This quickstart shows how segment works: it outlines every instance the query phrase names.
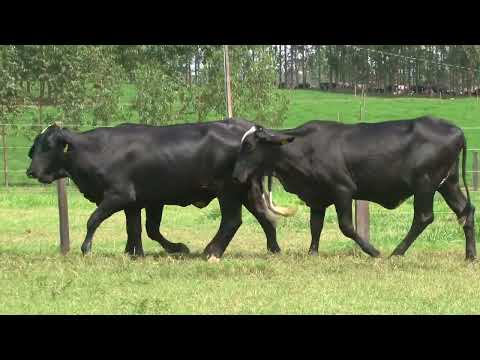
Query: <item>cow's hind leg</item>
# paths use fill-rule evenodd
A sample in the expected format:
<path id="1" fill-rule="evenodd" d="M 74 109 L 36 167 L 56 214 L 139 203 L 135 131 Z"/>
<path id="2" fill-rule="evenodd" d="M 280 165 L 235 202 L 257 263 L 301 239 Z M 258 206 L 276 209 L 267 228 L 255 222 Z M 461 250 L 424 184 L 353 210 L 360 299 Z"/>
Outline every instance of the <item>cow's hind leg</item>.
<path id="1" fill-rule="evenodd" d="M 147 234 L 152 240 L 156 241 L 164 248 L 167 253 L 189 253 L 189 248 L 182 243 L 174 243 L 167 240 L 160 232 L 160 227 L 163 211 L 163 205 L 156 207 L 146 207 L 146 226 Z"/>
<path id="2" fill-rule="evenodd" d="M 322 207 L 320 208 L 310 208 L 310 221 L 311 239 L 311 243 L 309 251 L 310 255 L 318 255 L 319 240 L 323 227 L 326 208 Z"/>
<path id="3" fill-rule="evenodd" d="M 476 256 L 476 243 L 474 229 L 474 220 L 475 207 L 471 204 L 467 207 L 467 200 L 461 190 L 457 181 L 447 179 L 447 180 L 438 190 L 441 194 L 450 208 L 456 215 L 459 221 L 463 226 L 466 242 L 466 260 L 474 260 Z"/>
<path id="4" fill-rule="evenodd" d="M 126 247 L 125 252 L 132 256 L 136 255 L 137 256 L 143 257 L 144 255 L 141 236 L 142 231 L 141 226 L 141 208 L 128 208 L 124 210 L 126 217 L 126 225 L 128 238 Z"/>
<path id="5" fill-rule="evenodd" d="M 431 191 L 419 192 L 414 195 L 414 215 L 412 224 L 410 229 L 403 241 L 396 247 L 391 256 L 403 256 L 405 253 L 415 240 L 425 229 L 428 225 L 432 223 L 434 219 L 433 210 L 433 203 L 434 191 L 430 190 Z"/>
<path id="6" fill-rule="evenodd" d="M 218 198 L 221 212 L 221 223 L 219 229 L 214 237 L 204 250 L 204 255 L 210 260 L 219 259 L 223 254 L 231 240 L 242 223 L 242 218 L 241 213 L 242 203 L 239 196 L 222 196 Z"/>
<path id="7" fill-rule="evenodd" d="M 354 228 L 352 218 L 352 196 L 343 196 L 336 199 L 335 206 L 336 210 L 340 229 L 344 235 L 350 238 L 356 242 L 364 252 L 368 254 L 373 257 L 377 257 L 380 256 L 380 252 L 372 245 L 368 242 L 361 238 Z"/>

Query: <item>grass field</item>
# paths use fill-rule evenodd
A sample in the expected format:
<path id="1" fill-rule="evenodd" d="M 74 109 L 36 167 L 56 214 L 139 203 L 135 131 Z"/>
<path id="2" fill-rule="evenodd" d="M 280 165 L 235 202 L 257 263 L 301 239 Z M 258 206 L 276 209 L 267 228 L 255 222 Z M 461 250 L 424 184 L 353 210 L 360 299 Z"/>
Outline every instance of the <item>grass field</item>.
<path id="1" fill-rule="evenodd" d="M 298 206 L 297 216 L 281 220 L 277 230 L 278 240 L 283 252 L 278 255 L 267 254 L 264 234 L 254 218 L 244 209 L 243 224 L 232 241 L 220 263 L 209 263 L 203 260 L 200 253 L 216 232 L 220 220 L 218 204 L 215 200 L 205 209 L 173 207 L 165 207 L 161 233 L 171 240 L 185 243 L 193 253 L 187 256 L 169 256 L 143 233 L 143 242 L 147 255 L 145 259 L 132 260 L 123 255 L 126 239 L 124 215 L 120 213 L 114 215 L 99 228 L 94 239 L 92 256 L 83 257 L 80 252 L 88 216 L 94 208 L 73 186 L 69 188 L 71 251 L 67 257 L 58 256 L 58 212 L 55 188 L 50 186 L 0 188 L 0 224 L 3 230 L 0 237 L 0 314 L 304 314 L 480 314 L 480 274 L 478 262 L 464 262 L 465 246 L 463 231 L 439 194 L 435 198 L 435 220 L 416 241 L 403 258 L 387 258 L 408 231 L 412 216 L 412 199 L 393 211 L 371 204 L 371 241 L 383 253 L 380 259 L 371 259 L 339 232 L 334 208 L 328 209 L 320 244 L 320 255 L 314 258 L 307 255 L 310 238 L 308 210 L 296 197 L 276 187 L 274 200 L 281 205 Z M 414 117 L 428 113 L 449 119 L 464 127 L 479 127 L 480 105 L 473 99 L 452 100 L 367 98 L 367 121 Z M 290 127 L 314 118 L 336 119 L 338 111 L 343 122 L 357 121 L 359 100 L 351 96 L 330 94 L 313 91 L 291 92 L 291 109 L 285 127 Z M 470 148 L 480 145 L 478 134 L 472 131 L 467 133 Z M 28 163 L 24 155 L 15 157 L 17 166 L 24 169 Z M 473 193 L 473 202 L 478 205 L 480 193 Z"/>

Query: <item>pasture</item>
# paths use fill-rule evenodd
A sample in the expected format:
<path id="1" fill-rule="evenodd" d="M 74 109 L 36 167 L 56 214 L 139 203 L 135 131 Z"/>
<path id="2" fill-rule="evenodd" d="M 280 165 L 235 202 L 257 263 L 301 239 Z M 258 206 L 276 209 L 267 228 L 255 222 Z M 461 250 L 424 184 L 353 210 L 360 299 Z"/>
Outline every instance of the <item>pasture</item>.
<path id="1" fill-rule="evenodd" d="M 58 212 L 55 186 L 25 186 L 0 189 L 0 223 L 3 230 L 0 236 L 0 313 L 6 314 L 480 314 L 480 274 L 478 261 L 471 263 L 464 262 L 465 246 L 463 231 L 439 194 L 435 196 L 435 220 L 416 241 L 403 258 L 387 258 L 408 231 L 413 213 L 411 199 L 394 211 L 371 204 L 371 240 L 382 253 L 382 258 L 372 259 L 359 250 L 352 240 L 344 237 L 339 230 L 334 208 L 328 209 L 320 242 L 319 257 L 307 256 L 310 237 L 308 209 L 294 195 L 285 193 L 278 185 L 274 191 L 275 202 L 284 206 L 298 206 L 298 215 L 278 221 L 277 234 L 282 253 L 278 255 L 267 254 L 264 234 L 256 220 L 244 208 L 242 225 L 219 263 L 207 263 L 200 254 L 218 228 L 220 217 L 217 200 L 202 210 L 194 207 L 165 207 L 161 230 L 168 240 L 185 243 L 192 253 L 185 256 L 169 256 L 142 231 L 146 259 L 132 260 L 123 255 L 126 239 L 124 214 L 119 212 L 104 222 L 95 235 L 92 254 L 84 258 L 80 252 L 88 216 L 94 208 L 73 186 L 69 187 L 69 200 L 71 251 L 65 258 L 58 254 Z M 394 99 L 368 97 L 366 121 L 407 118 L 430 114 L 448 119 L 463 127 L 480 127 L 480 104 L 474 98 L 450 100 L 407 98 Z M 284 127 L 292 127 L 311 119 L 338 119 L 347 122 L 357 122 L 360 98 L 349 95 L 333 94 L 311 91 L 290 91 L 291 107 Z M 469 148 L 480 147 L 480 131 L 466 131 Z M 26 152 L 12 155 L 16 168 L 27 167 Z M 472 192 L 472 201 L 478 207 L 480 194 Z"/>

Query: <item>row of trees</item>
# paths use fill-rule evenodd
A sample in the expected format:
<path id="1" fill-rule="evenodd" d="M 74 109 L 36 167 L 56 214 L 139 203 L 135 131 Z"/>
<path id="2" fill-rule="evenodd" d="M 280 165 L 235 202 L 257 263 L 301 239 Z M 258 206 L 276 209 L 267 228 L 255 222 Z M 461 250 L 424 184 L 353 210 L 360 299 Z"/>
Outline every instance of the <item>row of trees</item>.
<path id="1" fill-rule="evenodd" d="M 15 123 L 26 117 L 18 113 L 35 110 L 30 119 L 40 125 L 55 119 L 79 126 L 85 124 L 98 125 L 137 120 L 144 123 L 165 124 L 182 121 L 203 121 L 209 118 L 222 118 L 225 114 L 223 46 L 201 45 L 111 45 L 107 46 L 9 45 L 0 47 L 0 123 Z M 286 115 L 288 103 L 285 93 L 278 91 L 278 87 L 321 87 L 324 83 L 362 84 L 372 88 L 393 89 L 393 85 L 419 86 L 424 85 L 453 89 L 459 92 L 472 91 L 478 85 L 480 60 L 479 46 L 455 45 L 420 46 L 416 45 L 271 45 L 253 46 L 230 46 L 230 56 L 234 114 L 254 119 L 266 125 L 276 126 L 281 124 Z M 128 96 L 129 91 L 134 93 L 133 98 Z"/>
<path id="2" fill-rule="evenodd" d="M 277 73 L 279 83 L 288 88 L 303 87 L 320 87 L 322 83 L 338 83 L 365 84 L 372 88 L 391 89 L 393 85 L 422 86 L 432 86 L 450 89 L 458 92 L 471 91 L 477 87 L 480 77 L 480 47 L 473 45 L 315 45 L 277 45 L 275 48 L 277 60 Z"/>
<path id="3" fill-rule="evenodd" d="M 48 122 L 54 118 L 76 126 L 85 124 L 102 125 L 131 120 L 137 116 L 139 122 L 153 124 L 166 124 L 183 121 L 203 121 L 210 117 L 223 118 L 225 114 L 223 46 L 174 45 L 113 46 L 55 45 L 16 45 L 0 47 L 0 123 L 17 123 L 23 118 L 19 113 L 32 107 L 38 110 L 33 118 L 39 125 Z M 271 126 L 279 125 L 286 115 L 288 100 L 278 89 L 274 48 L 270 46 L 230 46 L 230 58 L 235 116 L 245 116 Z M 124 101 L 129 92 L 134 92 L 133 101 Z"/>

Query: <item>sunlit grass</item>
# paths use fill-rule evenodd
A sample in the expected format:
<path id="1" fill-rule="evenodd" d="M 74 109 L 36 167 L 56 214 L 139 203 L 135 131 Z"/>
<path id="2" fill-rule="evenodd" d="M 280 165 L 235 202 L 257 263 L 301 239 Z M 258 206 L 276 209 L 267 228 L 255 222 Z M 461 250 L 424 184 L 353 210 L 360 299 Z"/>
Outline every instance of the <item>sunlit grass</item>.
<path id="1" fill-rule="evenodd" d="M 203 210 L 192 207 L 166 207 L 161 232 L 171 240 L 185 243 L 192 252 L 186 256 L 169 256 L 143 233 L 143 241 L 147 256 L 143 259 L 131 260 L 123 254 L 126 240 L 124 214 L 119 212 L 103 223 L 95 235 L 92 255 L 83 258 L 79 249 L 85 233 L 86 220 L 94 207 L 72 187 L 69 191 L 71 251 L 65 258 L 58 254 L 58 210 L 56 204 L 56 193 L 52 190 L 31 194 L 32 188 L 10 189 L 0 194 L 0 223 L 4 230 L 0 235 L 0 313 L 165 314 L 225 314 L 272 314 L 433 313 L 480 313 L 480 274 L 477 263 L 464 262 L 465 243 L 462 230 L 439 195 L 435 201 L 436 220 L 417 240 L 404 257 L 389 259 L 388 255 L 407 232 L 411 222 L 411 201 L 391 212 L 372 205 L 371 241 L 382 253 L 382 259 L 372 259 L 361 252 L 353 242 L 339 232 L 334 208 L 328 209 L 318 257 L 307 256 L 310 240 L 308 209 L 293 196 L 276 189 L 275 201 L 283 205 L 298 206 L 297 216 L 279 221 L 278 240 L 283 252 L 278 255 L 267 254 L 264 234 L 255 219 L 244 209 L 243 224 L 232 241 L 220 263 L 207 263 L 200 254 L 216 232 L 220 219 L 216 200 Z"/>

